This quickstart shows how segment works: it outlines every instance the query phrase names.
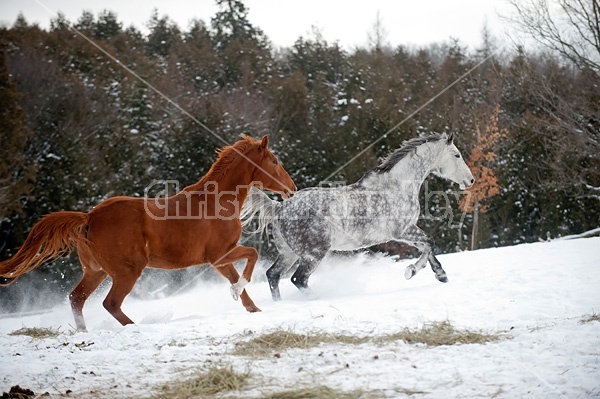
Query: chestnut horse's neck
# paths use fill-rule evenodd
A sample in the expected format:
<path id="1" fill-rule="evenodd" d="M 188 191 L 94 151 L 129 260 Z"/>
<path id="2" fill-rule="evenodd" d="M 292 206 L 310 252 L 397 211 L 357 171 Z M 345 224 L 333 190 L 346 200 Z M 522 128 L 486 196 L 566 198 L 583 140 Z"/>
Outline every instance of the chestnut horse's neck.
<path id="1" fill-rule="evenodd" d="M 208 173 L 198 182 L 183 189 L 184 192 L 211 192 L 228 193 L 235 194 L 236 199 L 239 204 L 243 203 L 248 193 L 249 187 L 253 180 L 252 178 L 255 170 L 260 161 L 256 156 L 249 156 L 250 150 L 258 144 L 249 141 L 236 143 L 234 146 L 227 147 L 220 152 L 217 160 L 211 167 Z"/>

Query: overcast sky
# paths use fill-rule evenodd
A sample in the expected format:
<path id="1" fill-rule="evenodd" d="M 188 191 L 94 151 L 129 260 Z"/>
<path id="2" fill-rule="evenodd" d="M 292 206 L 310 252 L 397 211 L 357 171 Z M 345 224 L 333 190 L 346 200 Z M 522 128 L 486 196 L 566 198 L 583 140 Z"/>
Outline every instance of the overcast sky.
<path id="1" fill-rule="evenodd" d="M 249 8 L 249 18 L 252 24 L 263 30 L 275 46 L 290 47 L 299 36 L 309 36 L 313 26 L 317 28 L 328 42 L 338 42 L 346 48 L 365 47 L 368 42 L 367 37 L 379 13 L 387 34 L 387 42 L 392 46 L 403 45 L 421 45 L 446 41 L 451 37 L 460 39 L 463 43 L 475 48 L 481 43 L 482 27 L 487 24 L 492 34 L 502 41 L 506 41 L 507 25 L 499 19 L 498 13 L 505 15 L 511 12 L 504 0 L 298 0 L 243 0 L 244 4 Z M 131 1 L 127 0 L 0 0 L 0 23 L 10 27 L 21 11 L 29 23 L 37 22 L 44 28 L 48 28 L 50 19 L 59 11 L 63 12 L 70 21 L 76 21 L 85 9 L 96 14 L 105 9 L 114 11 L 126 27 L 133 24 L 143 31 L 153 9 L 157 8 L 160 15 L 166 14 L 183 29 L 187 29 L 191 19 L 196 18 L 208 23 L 217 10 L 214 0 L 162 0 Z"/>

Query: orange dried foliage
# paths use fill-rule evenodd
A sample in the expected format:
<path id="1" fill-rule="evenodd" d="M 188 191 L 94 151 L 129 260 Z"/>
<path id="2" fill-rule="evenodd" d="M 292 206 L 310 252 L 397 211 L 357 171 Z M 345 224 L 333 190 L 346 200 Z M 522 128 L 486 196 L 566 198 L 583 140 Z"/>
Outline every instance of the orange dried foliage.
<path id="1" fill-rule="evenodd" d="M 501 108 L 497 107 L 489 118 L 483 133 L 478 125 L 476 128 L 477 136 L 477 143 L 470 155 L 467 164 L 470 168 L 475 179 L 475 183 L 469 190 L 469 194 L 462 197 L 460 201 L 460 208 L 465 212 L 472 213 L 477 205 L 479 212 L 485 212 L 488 207 L 485 203 L 486 200 L 500 193 L 500 188 L 497 177 L 494 172 L 490 167 L 494 160 L 496 155 L 493 150 L 496 142 L 508 134 L 507 129 L 500 129 L 498 126 L 498 116 Z"/>

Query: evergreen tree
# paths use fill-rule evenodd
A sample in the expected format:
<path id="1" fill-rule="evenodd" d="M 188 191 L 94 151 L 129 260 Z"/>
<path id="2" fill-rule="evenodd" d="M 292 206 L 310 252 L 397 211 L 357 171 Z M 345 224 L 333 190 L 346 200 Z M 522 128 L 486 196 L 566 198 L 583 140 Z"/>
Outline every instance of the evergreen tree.
<path id="1" fill-rule="evenodd" d="M 211 20 L 213 46 L 221 61 L 222 74 L 220 81 L 221 86 L 236 84 L 244 78 L 246 85 L 251 85 L 264 80 L 270 66 L 271 60 L 270 48 L 266 37 L 260 29 L 253 26 L 248 19 L 248 11 L 241 0 L 215 0 L 220 9 Z"/>
<path id="2" fill-rule="evenodd" d="M 86 35 L 93 35 L 96 27 L 96 23 L 94 15 L 92 12 L 84 10 L 74 26 L 74 28 Z"/>
<path id="3" fill-rule="evenodd" d="M 29 26 L 23 14 L 21 13 L 19 13 L 15 22 L 13 25 L 13 29 L 16 30 L 22 30 L 28 27 Z"/>
<path id="4" fill-rule="evenodd" d="M 98 20 L 95 24 L 93 28 L 94 36 L 105 39 L 109 39 L 115 36 L 121 32 L 122 28 L 122 23 L 119 22 L 116 14 L 107 10 L 103 10 L 99 15 Z"/>
<path id="5" fill-rule="evenodd" d="M 146 49 L 149 55 L 164 57 L 168 56 L 173 46 L 179 42 L 180 38 L 180 31 L 176 24 L 174 23 L 166 16 L 159 17 L 157 9 L 154 9 L 147 25 L 150 31 L 150 32 L 147 38 Z"/>
<path id="6" fill-rule="evenodd" d="M 23 217 L 23 204 L 28 203 L 35 178 L 35 165 L 27 163 L 24 153 L 27 143 L 32 135 L 27 115 L 21 106 L 22 96 L 17 90 L 13 77 L 9 74 L 6 63 L 6 53 L 4 48 L 5 44 L 0 43 L 0 140 L 2 144 L 0 148 L 0 221 L 3 225 L 3 230 L 8 228 L 3 224 L 16 215 Z M 0 31 L 0 36 L 4 33 Z"/>

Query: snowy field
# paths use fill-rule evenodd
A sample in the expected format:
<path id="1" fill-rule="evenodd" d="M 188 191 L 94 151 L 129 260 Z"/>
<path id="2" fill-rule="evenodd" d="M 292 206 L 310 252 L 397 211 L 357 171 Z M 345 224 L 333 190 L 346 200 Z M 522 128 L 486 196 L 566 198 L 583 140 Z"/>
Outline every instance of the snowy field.
<path id="1" fill-rule="evenodd" d="M 350 258 L 330 257 L 309 280 L 316 298 L 307 299 L 300 294 L 287 278 L 281 282 L 283 302 L 273 303 L 260 266 L 247 290 L 263 313 L 250 314 L 230 298 L 228 282 L 201 284 L 181 295 L 150 301 L 127 298 L 122 309 L 139 324 L 122 328 L 101 306 L 104 293 L 96 294 L 84 307 L 89 333 L 73 333 L 71 312 L 67 303 L 42 314 L 0 317 L 0 393 L 17 384 L 39 394 L 47 392 L 53 397 L 96 398 L 151 398 L 162 386 L 210 366 L 220 365 L 251 374 L 243 390 L 226 392 L 223 397 L 264 397 L 268 394 L 315 385 L 323 385 L 342 392 L 360 391 L 363 398 L 600 398 L 600 321 L 581 321 L 600 312 L 600 237 L 531 244 L 438 256 L 451 281 L 447 284 L 438 283 L 429 267 L 407 282 L 403 271 L 409 260 L 397 262 L 379 255 L 363 254 Z M 373 338 L 358 344 L 324 344 L 308 349 L 293 348 L 265 356 L 243 356 L 234 354 L 235 343 L 281 328 L 299 333 L 323 332 Z M 429 347 L 399 340 L 382 343 L 375 339 L 407 328 L 417 329 L 428 323 L 448 320 L 458 329 L 478 330 L 502 335 L 500 342 Z M 48 327 L 62 331 L 57 337 L 40 339 L 8 334 L 23 327 Z"/>

